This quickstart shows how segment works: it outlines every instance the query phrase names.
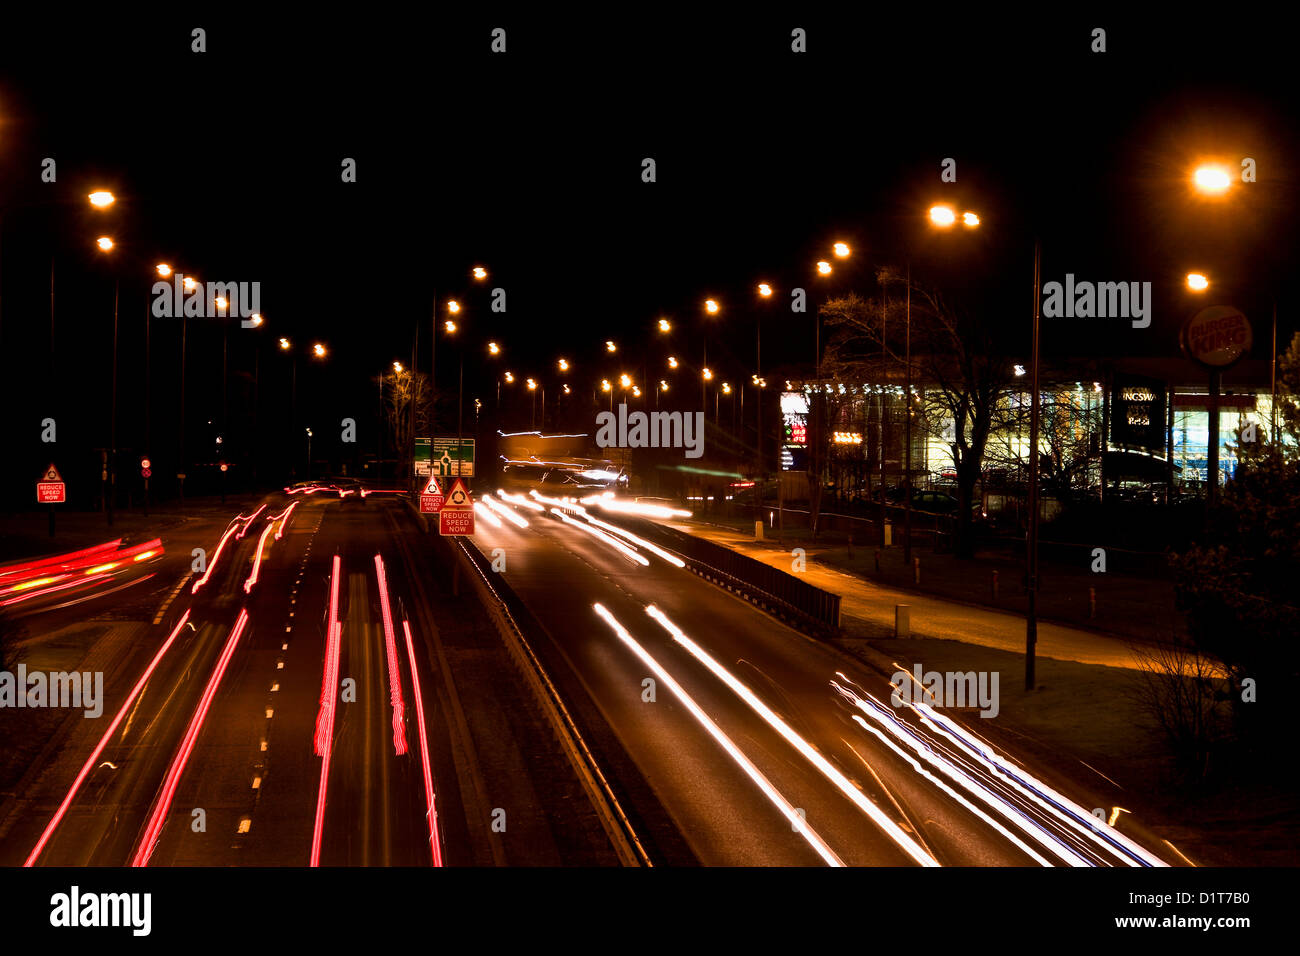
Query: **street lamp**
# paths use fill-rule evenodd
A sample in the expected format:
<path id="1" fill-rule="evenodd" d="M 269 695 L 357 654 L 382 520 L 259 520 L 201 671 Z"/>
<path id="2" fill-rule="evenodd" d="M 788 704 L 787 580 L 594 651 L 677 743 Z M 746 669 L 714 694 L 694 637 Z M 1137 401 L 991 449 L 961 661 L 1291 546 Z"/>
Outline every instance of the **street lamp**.
<path id="1" fill-rule="evenodd" d="M 658 328 L 661 333 L 669 333 L 671 330 L 671 323 L 665 318 L 660 318 L 658 321 Z"/>
<path id="2" fill-rule="evenodd" d="M 850 248 L 845 242 L 836 242 L 833 246 L 834 255 L 839 258 L 847 258 L 850 254 Z"/>
<path id="3" fill-rule="evenodd" d="M 119 281 L 115 276 L 114 287 L 113 333 L 113 344 L 111 376 L 110 438 L 106 472 L 105 505 L 107 524 L 112 527 L 115 490 L 117 374 Z M 91 194 L 91 202 L 101 208 L 110 204 L 114 201 L 111 193 L 104 192 Z M 97 240 L 98 249 L 107 254 L 115 245 L 110 237 L 104 236 Z M 96 202 L 96 196 L 100 197 L 101 201 Z"/>
<path id="4" fill-rule="evenodd" d="M 1188 273 L 1186 277 L 1186 283 L 1187 287 L 1190 291 L 1199 293 L 1207 290 L 1209 286 L 1209 280 L 1204 274 L 1198 273 Z"/>
<path id="5" fill-rule="evenodd" d="M 1205 164 L 1198 167 L 1193 174 L 1193 184 L 1197 191 L 1210 196 L 1220 195 L 1226 192 L 1231 183 L 1231 178 L 1225 168 L 1216 164 Z"/>
<path id="6" fill-rule="evenodd" d="M 102 209 L 106 208 L 115 202 L 115 197 L 112 192 L 104 190 L 99 190 L 89 194 L 88 198 L 91 204 L 97 208 Z"/>

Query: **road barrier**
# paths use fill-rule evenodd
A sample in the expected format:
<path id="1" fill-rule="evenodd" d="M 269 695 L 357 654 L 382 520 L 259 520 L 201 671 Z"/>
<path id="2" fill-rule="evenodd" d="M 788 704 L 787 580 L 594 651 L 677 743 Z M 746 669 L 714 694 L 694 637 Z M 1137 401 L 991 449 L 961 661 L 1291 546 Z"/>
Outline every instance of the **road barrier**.
<path id="1" fill-rule="evenodd" d="M 574 770 L 621 863 L 626 866 L 653 866 L 637 834 L 554 685 L 497 588 L 505 586 L 498 575 L 490 580 L 490 563 L 472 542 L 464 538 L 442 538 L 433 535 L 433 546 L 444 550 L 452 564 L 456 577 L 467 581 L 499 634 L 511 658 Z M 407 497 L 406 503 L 410 513 L 427 535 L 431 533 L 429 516 L 419 513 L 417 504 Z"/>
<path id="2" fill-rule="evenodd" d="M 817 587 L 798 577 L 724 546 L 647 520 L 620 516 L 619 521 L 635 528 L 636 532 L 680 557 L 693 572 L 742 596 L 766 610 L 800 627 L 827 636 L 833 636 L 840 627 L 840 596 Z"/>

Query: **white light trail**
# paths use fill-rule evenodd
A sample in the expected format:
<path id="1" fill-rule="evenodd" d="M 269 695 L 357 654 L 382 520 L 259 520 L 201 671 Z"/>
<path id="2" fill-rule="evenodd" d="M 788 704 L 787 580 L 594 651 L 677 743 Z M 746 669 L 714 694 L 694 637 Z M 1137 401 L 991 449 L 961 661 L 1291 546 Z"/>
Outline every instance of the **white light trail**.
<path id="1" fill-rule="evenodd" d="M 619 540 L 591 526 L 575 520 L 571 518 L 558 508 L 552 508 L 552 512 L 561 518 L 566 524 L 579 529 L 595 537 L 616 548 L 631 560 L 643 566 L 650 565 L 647 559 Z"/>
<path id="2" fill-rule="evenodd" d="M 919 865 L 929 867 L 940 865 L 934 858 L 803 738 L 794 731 L 744 684 L 736 678 L 698 645 L 653 604 L 645 608 L 647 614 L 662 626 L 693 656 L 738 696 L 770 726 L 797 750 Z"/>
<path id="3" fill-rule="evenodd" d="M 797 810 L 724 732 L 712 720 L 664 668 L 640 645 L 614 616 L 599 602 L 592 607 L 615 633 L 654 674 L 659 681 L 673 692 L 691 714 L 756 785 L 792 826 L 793 830 L 801 835 L 828 865 L 838 867 L 845 864 L 815 831 L 810 827 Z"/>

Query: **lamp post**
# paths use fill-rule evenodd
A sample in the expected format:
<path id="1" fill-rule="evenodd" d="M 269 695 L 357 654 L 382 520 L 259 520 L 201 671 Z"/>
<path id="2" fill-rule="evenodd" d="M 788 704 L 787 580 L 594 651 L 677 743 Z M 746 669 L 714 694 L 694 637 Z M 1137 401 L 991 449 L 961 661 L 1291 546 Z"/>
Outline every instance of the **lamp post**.
<path id="1" fill-rule="evenodd" d="M 1036 236 L 1034 244 L 1032 343 L 1031 350 L 1031 399 L 1029 457 L 1029 513 L 1027 545 L 1027 600 L 1025 690 L 1032 691 L 1035 685 L 1035 654 L 1037 631 L 1038 545 L 1039 515 L 1038 480 L 1039 475 L 1040 373 L 1039 351 L 1040 345 L 1041 283 L 1041 242 Z"/>

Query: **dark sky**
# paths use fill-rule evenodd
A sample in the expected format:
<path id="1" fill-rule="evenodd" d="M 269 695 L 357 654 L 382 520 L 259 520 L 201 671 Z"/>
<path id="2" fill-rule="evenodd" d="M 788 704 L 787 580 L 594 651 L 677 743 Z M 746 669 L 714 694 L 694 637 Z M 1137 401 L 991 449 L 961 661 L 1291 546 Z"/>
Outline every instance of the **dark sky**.
<path id="1" fill-rule="evenodd" d="M 587 386 L 606 337 L 644 361 L 660 314 L 677 322 L 675 349 L 695 354 L 706 293 L 724 301 L 724 318 L 712 325 L 710 359 L 732 377 L 751 370 L 754 281 L 819 289 L 810 268 L 836 238 L 853 242 L 858 276 L 835 280 L 871 295 L 871 266 L 911 254 L 918 277 L 961 289 L 987 310 L 1005 312 L 1009 335 L 1027 331 L 1033 236 L 1044 240 L 1043 279 L 1152 280 L 1158 308 L 1151 330 L 1063 321 L 1044 329 L 1046 354 L 1172 354 L 1188 303 L 1180 279 L 1194 265 L 1261 324 L 1275 294 L 1284 328 L 1294 324 L 1296 97 L 1286 34 L 1261 24 L 1144 22 L 1116 14 L 950 15 L 937 9 L 887 17 L 859 5 L 810 13 L 794 5 L 711 15 L 692 7 L 633 6 L 588 12 L 483 13 L 300 12 L 291 21 L 171 11 L 79 25 L 60 13 L 8 24 L 0 38 L 0 340 L 9 399 L 49 392 L 49 255 L 56 259 L 56 389 L 75 417 L 103 399 L 111 344 L 112 275 L 120 278 L 122 415 L 141 404 L 146 267 L 159 257 L 211 279 L 261 281 L 266 329 L 232 333 L 231 373 L 250 383 L 256 339 L 325 339 L 333 353 L 298 400 L 371 409 L 379 369 L 409 356 L 415 322 L 426 348 L 432 293 L 467 295 L 466 341 L 500 338 L 517 375 L 547 373 L 560 353 L 575 361 Z M 1260 180 L 1217 206 L 1191 200 L 1185 176 L 1196 159 L 1257 159 Z M 219 412 L 220 332 L 194 329 L 189 414 Z M 773 310 L 764 323 L 764 366 L 811 354 L 811 319 Z M 177 331 L 153 330 L 155 417 L 175 416 Z M 923 211 L 937 198 L 979 210 L 984 223 L 978 235 L 937 236 L 924 227 Z M 508 313 L 493 317 L 465 277 L 479 263 L 508 294 Z M 262 414 L 286 376 L 282 358 L 262 346 Z M 120 198 L 111 213 L 91 215 L 83 195 L 103 184 Z M 119 237 L 121 255 L 107 266 L 90 245 L 101 230 Z M 792 27 L 808 29 L 808 54 L 789 52 Z M 483 393 L 494 379 L 470 363 L 469 387 Z M 208 53 L 190 53 L 190 29 L 206 27 Z M 39 182 L 40 160 L 58 159 L 58 183 Z M 507 28 L 507 54 L 489 52 L 492 27 Z M 942 158 L 958 159 L 958 183 L 939 182 Z M 1107 28 L 1107 53 L 1089 52 L 1092 27 Z M 358 183 L 340 182 L 342 157 L 358 160 Z M 144 447 L 135 415 L 118 443 Z M 656 159 L 658 182 L 640 182 L 642 158 Z M 440 377 L 456 367 L 443 349 Z"/>

